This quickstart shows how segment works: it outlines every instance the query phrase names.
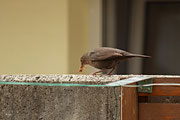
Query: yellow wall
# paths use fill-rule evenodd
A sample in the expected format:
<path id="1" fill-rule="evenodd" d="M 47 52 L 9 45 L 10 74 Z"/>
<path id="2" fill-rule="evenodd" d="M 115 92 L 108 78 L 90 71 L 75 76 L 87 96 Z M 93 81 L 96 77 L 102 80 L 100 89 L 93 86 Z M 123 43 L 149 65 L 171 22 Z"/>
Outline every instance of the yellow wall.
<path id="1" fill-rule="evenodd" d="M 78 73 L 78 70 L 80 66 L 80 58 L 82 55 L 84 53 L 94 48 L 101 46 L 102 36 L 101 38 L 102 28 L 102 18 L 101 20 L 102 11 L 101 13 L 102 7 L 102 1 L 100 0 L 69 0 L 69 59 L 68 57 L 69 63 L 69 73 Z M 80 74 L 82 74 L 91 73 L 97 70 L 89 66 Z"/>
<path id="2" fill-rule="evenodd" d="M 89 39 L 88 32 L 89 25 L 88 18 L 89 14 L 88 13 L 88 0 L 69 0 L 69 68 L 69 73 L 73 74 L 78 72 L 80 65 L 80 58 L 84 52 L 86 52 L 88 49 L 88 37 Z"/>
<path id="3" fill-rule="evenodd" d="M 92 48 L 100 46 L 101 27 L 100 18 L 101 0 L 0 0 L 0 45 L 1 43 L 0 52 L 0 74 L 55 74 L 78 73 L 80 65 L 80 58 L 82 54 Z M 87 73 L 88 70 L 86 70 L 82 73 Z"/>
<path id="4" fill-rule="evenodd" d="M 68 73 L 68 12 L 68 0 L 1 0 L 0 3 L 0 74 L 10 74 L 27 73 L 31 74 L 31 73 L 35 74 L 40 73 Z"/>

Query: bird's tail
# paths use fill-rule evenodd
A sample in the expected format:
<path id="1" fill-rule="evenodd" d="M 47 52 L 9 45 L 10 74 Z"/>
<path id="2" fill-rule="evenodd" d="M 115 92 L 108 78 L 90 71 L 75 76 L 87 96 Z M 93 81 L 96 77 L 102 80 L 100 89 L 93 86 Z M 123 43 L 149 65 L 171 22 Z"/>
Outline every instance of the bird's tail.
<path id="1" fill-rule="evenodd" d="M 144 55 L 136 54 L 132 54 L 129 56 L 134 57 L 148 58 L 151 58 L 151 56 Z"/>

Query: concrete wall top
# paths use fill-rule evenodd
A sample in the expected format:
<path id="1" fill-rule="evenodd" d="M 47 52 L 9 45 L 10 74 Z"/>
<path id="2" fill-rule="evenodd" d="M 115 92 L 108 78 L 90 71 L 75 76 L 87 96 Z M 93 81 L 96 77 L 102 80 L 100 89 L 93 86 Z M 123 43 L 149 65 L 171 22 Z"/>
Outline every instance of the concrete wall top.
<path id="1" fill-rule="evenodd" d="M 0 75 L 0 81 L 9 81 L 14 82 L 12 81 L 23 82 L 40 82 L 63 83 L 78 83 L 82 82 L 91 83 L 106 83 L 113 82 L 128 78 L 136 76 L 150 76 L 156 78 L 180 78 L 180 76 L 170 75 L 73 75 L 69 74 L 65 75 L 55 74 L 39 74 L 35 75 L 31 74 L 16 74 L 12 75 Z"/>

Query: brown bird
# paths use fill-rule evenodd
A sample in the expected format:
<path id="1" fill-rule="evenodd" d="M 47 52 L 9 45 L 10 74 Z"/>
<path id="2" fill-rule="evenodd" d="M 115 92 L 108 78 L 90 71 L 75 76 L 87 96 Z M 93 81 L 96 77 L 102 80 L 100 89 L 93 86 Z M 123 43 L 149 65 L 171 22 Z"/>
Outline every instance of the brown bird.
<path id="1" fill-rule="evenodd" d="M 82 72 L 83 70 L 84 65 L 89 65 L 94 67 L 98 69 L 100 69 L 101 70 L 94 73 L 92 74 L 94 75 L 98 74 L 97 73 L 106 71 L 107 69 L 111 69 L 111 71 L 107 74 L 109 75 L 113 72 L 117 65 L 123 60 L 124 60 L 135 57 L 147 58 L 151 57 L 149 56 L 136 54 L 130 53 L 129 52 L 118 49 L 107 47 L 100 47 L 102 48 L 98 48 L 84 54 L 83 55 L 80 59 L 81 63 L 81 66 L 79 72 Z"/>

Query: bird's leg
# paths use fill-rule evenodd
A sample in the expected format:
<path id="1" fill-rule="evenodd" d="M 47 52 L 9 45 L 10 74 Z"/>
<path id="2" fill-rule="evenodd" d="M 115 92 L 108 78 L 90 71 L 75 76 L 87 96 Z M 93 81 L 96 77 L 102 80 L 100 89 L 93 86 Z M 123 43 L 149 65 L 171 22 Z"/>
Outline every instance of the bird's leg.
<path id="1" fill-rule="evenodd" d="M 115 69 L 117 67 L 113 67 L 109 73 L 106 75 L 111 75 L 111 74 Z"/>
<path id="2" fill-rule="evenodd" d="M 103 69 L 101 70 L 96 72 L 91 75 L 96 75 L 98 73 L 103 72 L 107 69 Z"/>

